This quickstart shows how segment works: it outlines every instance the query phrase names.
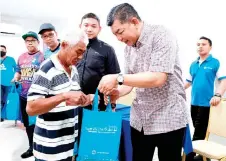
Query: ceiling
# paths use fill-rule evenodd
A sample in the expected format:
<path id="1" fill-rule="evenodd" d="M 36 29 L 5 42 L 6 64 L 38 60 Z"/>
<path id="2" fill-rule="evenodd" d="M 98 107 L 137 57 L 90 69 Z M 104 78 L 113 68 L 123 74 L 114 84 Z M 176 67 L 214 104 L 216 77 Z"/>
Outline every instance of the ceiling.
<path id="1" fill-rule="evenodd" d="M 188 26 L 195 29 L 201 25 L 221 24 L 219 27 L 223 26 L 221 22 L 224 18 L 225 12 L 225 0 L 220 0 L 216 1 L 212 0 L 192 0 L 188 1 L 174 0 L 141 0 L 137 1 L 133 0 L 116 0 L 112 1 L 108 0 L 65 0 L 0 0 L 0 21 L 9 23 L 13 23 L 26 26 L 26 28 L 37 30 L 41 23 L 46 22 L 50 22 L 56 24 L 57 28 L 62 29 L 62 30 L 67 26 L 78 26 L 81 18 L 85 13 L 92 12 L 96 13 L 100 18 L 102 26 L 106 26 L 105 24 L 106 20 L 106 16 L 112 7 L 120 3 L 127 2 L 132 4 L 139 12 L 140 16 L 146 20 L 154 22 L 159 22 L 163 21 L 163 24 L 167 24 L 169 26 L 173 26 L 175 29 L 182 28 L 182 29 Z M 200 21 L 200 24 L 196 23 Z M 36 25 L 36 28 L 32 27 Z M 34 24 L 33 26 L 29 24 Z"/>
<path id="2" fill-rule="evenodd" d="M 211 11 L 211 9 L 215 7 L 219 8 L 219 10 L 224 8 L 224 0 L 219 0 L 215 2 L 214 0 L 190 0 L 189 3 L 182 2 L 179 0 L 150 0 L 147 2 L 144 0 L 134 1 L 136 0 L 113 0 L 115 1 L 105 0 L 75 0 L 0 0 L 0 13 L 3 15 L 15 16 L 20 17 L 27 18 L 27 17 L 35 19 L 66 19 L 69 17 L 75 16 L 89 12 L 94 12 L 100 15 L 104 15 L 108 13 L 111 8 L 117 4 L 121 3 L 126 2 L 133 4 L 136 9 L 139 8 L 141 12 L 145 9 L 150 11 L 158 7 L 161 12 L 164 10 L 173 11 L 169 9 L 177 5 L 177 9 L 178 10 L 184 9 L 191 13 L 192 9 L 196 9 L 202 11 Z M 187 7 L 183 6 L 187 4 Z"/>
<path id="3" fill-rule="evenodd" d="M 79 1 L 79 5 L 77 0 L 23 0 L 0 0 L 0 11 L 3 15 L 16 16 L 24 18 L 28 18 L 27 17 L 35 19 L 64 19 L 72 16 L 76 14 L 84 14 L 82 13 L 93 11 L 91 12 L 99 11 L 100 13 L 100 7 L 93 7 L 96 5 L 100 5 L 100 4 L 104 6 L 101 10 L 102 11 L 108 10 L 113 6 L 121 2 L 121 3 L 124 1 L 120 0 L 108 1 L 99 0 L 91 1 L 93 0 Z"/>
<path id="4" fill-rule="evenodd" d="M 23 30 L 25 31 L 29 29 L 36 31 L 42 23 L 49 22 L 55 25 L 58 31 L 64 30 L 66 26 L 78 26 L 81 18 L 85 13 L 92 12 L 96 13 L 100 17 L 102 25 L 105 23 L 106 15 L 110 11 L 111 7 L 115 5 L 123 2 L 122 0 L 106 1 L 99 0 L 91 1 L 93 0 L 79 1 L 79 5 L 77 0 L 0 0 L 0 22 L 12 24 L 16 24 L 22 26 Z"/>
<path id="5" fill-rule="evenodd" d="M 36 19 L 36 18 L 40 19 L 41 18 L 50 18 L 54 19 L 59 18 L 65 18 L 70 12 L 71 14 L 71 8 L 73 8 L 73 5 L 71 5 L 73 1 L 74 0 L 66 0 L 62 1 L 58 0 L 0 0 L 0 11 L 1 11 L 3 15 L 16 16 L 24 18 L 28 18 L 27 17 Z M 66 9 L 63 10 L 66 6 L 69 9 L 65 10 Z"/>

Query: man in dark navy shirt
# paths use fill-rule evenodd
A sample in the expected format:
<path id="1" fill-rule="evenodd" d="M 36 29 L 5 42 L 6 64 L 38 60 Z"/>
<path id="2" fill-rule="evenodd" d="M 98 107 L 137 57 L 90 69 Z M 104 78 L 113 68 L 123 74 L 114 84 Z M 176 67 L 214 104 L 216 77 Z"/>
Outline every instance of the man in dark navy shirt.
<path id="1" fill-rule="evenodd" d="M 115 74 L 120 73 L 120 69 L 118 61 L 114 50 L 111 46 L 100 40 L 97 37 L 101 29 L 100 22 L 99 18 L 94 14 L 92 13 L 88 13 L 82 17 L 80 27 L 87 35 L 89 39 L 89 42 L 87 46 L 87 49 L 83 55 L 83 59 L 79 62 L 78 61 L 77 67 L 80 80 L 80 86 L 83 93 L 85 94 L 89 93 L 90 94 L 94 94 L 98 86 L 101 79 L 104 75 L 111 74 Z M 92 109 L 92 105 L 88 106 L 79 108 L 78 133 L 78 143 L 79 145 L 80 138 L 80 134 L 81 126 L 82 122 L 83 108 L 90 109 Z M 104 98 L 103 94 L 99 92 L 100 99 L 99 104 L 99 110 L 103 111 L 107 108 L 106 107 L 104 103 Z M 74 153 L 75 157 L 77 155 L 75 150 Z"/>
<path id="2" fill-rule="evenodd" d="M 111 46 L 104 42 L 98 39 L 97 37 L 101 29 L 100 22 L 99 18 L 94 14 L 92 13 L 88 13 L 82 17 L 80 27 L 87 35 L 89 39 L 89 43 L 87 47 L 87 49 L 83 56 L 83 59 L 79 62 L 77 66 L 80 79 L 80 84 L 82 91 L 86 94 L 94 94 L 102 77 L 105 75 L 110 74 L 115 74 L 120 73 L 120 69 L 118 61 L 114 50 Z M 106 107 L 104 103 L 103 95 L 99 93 L 100 97 L 99 109 L 102 111 L 106 109 Z M 91 105 L 84 108 L 91 109 Z"/>

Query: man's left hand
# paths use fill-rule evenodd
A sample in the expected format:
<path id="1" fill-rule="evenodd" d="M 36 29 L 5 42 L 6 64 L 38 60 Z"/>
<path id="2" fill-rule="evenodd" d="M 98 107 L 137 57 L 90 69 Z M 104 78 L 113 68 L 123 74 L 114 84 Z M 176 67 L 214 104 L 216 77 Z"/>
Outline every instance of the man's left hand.
<path id="1" fill-rule="evenodd" d="M 87 96 L 86 94 L 86 99 L 87 97 L 86 102 L 81 106 L 87 106 L 91 104 L 93 104 L 94 98 L 95 95 L 93 94 L 88 94 Z M 99 102 L 98 103 L 99 105 Z"/>
<path id="2" fill-rule="evenodd" d="M 106 94 L 104 95 L 109 95 L 109 94 L 112 90 L 114 88 L 117 86 L 117 76 L 119 75 L 115 74 L 111 74 L 103 76 L 99 84 L 98 88 L 100 92 Z"/>
<path id="3" fill-rule="evenodd" d="M 210 103 L 212 106 L 216 106 L 220 103 L 221 99 L 220 97 L 214 96 L 213 96 L 210 101 Z"/>

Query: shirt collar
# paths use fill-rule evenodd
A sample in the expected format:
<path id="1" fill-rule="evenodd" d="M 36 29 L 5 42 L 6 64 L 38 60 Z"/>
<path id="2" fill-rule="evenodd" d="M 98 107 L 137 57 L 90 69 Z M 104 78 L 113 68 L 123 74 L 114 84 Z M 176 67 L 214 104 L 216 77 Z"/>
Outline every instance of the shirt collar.
<path id="1" fill-rule="evenodd" d="M 57 47 L 53 50 L 52 50 L 49 48 L 50 51 L 53 52 L 57 51 L 60 47 L 61 44 L 59 43 Z"/>
<path id="2" fill-rule="evenodd" d="M 56 54 L 54 54 L 50 56 L 50 58 L 54 65 L 56 69 L 61 70 L 59 71 L 64 71 L 64 69 L 62 65 L 60 63 L 58 57 L 58 53 Z"/>
<path id="3" fill-rule="evenodd" d="M 146 44 L 147 42 L 148 35 L 147 37 L 148 33 L 148 27 L 147 23 L 143 21 L 143 25 L 141 29 L 141 33 L 136 43 L 134 43 L 136 44 L 132 46 L 134 47 L 138 47 L 138 48 Z"/>
<path id="4" fill-rule="evenodd" d="M 204 61 L 209 61 L 213 58 L 211 53 Z M 196 61 L 196 63 L 199 63 L 200 59 L 200 57 L 198 57 Z"/>
<path id="5" fill-rule="evenodd" d="M 97 38 L 89 39 L 89 43 L 88 43 L 87 47 L 89 47 L 96 42 L 98 42 L 98 38 L 96 37 Z"/>
<path id="6" fill-rule="evenodd" d="M 61 64 L 59 60 L 57 55 L 58 55 L 58 53 L 56 54 L 51 55 L 51 57 L 50 58 L 54 65 L 56 69 L 62 71 L 66 72 L 62 65 Z M 72 73 L 77 71 L 77 69 L 75 65 L 70 66 L 72 67 L 71 70 L 72 68 Z"/>

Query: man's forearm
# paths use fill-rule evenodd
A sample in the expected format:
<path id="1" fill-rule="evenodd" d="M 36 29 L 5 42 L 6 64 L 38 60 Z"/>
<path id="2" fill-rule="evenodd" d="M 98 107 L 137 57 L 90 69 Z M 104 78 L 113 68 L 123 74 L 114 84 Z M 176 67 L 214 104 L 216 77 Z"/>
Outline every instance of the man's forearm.
<path id="1" fill-rule="evenodd" d="M 26 110 L 29 116 L 30 115 L 38 115 L 43 114 L 48 112 L 54 108 L 62 102 L 65 101 L 65 96 L 64 98 L 63 94 L 58 94 L 60 95 L 53 96 L 49 98 L 41 98 L 36 100 L 28 101 L 27 105 Z"/>
<path id="2" fill-rule="evenodd" d="M 17 71 L 14 75 L 14 78 L 13 79 L 17 81 L 21 79 L 21 74 L 18 72 Z"/>
<path id="3" fill-rule="evenodd" d="M 119 97 L 122 97 L 128 94 L 132 91 L 133 87 L 124 85 L 122 85 L 118 87 L 119 93 Z"/>
<path id="4" fill-rule="evenodd" d="M 159 87 L 163 85 L 164 85 L 167 80 L 167 75 L 166 73 L 156 72 L 142 72 L 144 73 L 130 74 L 125 74 L 124 77 L 124 83 L 122 84 L 129 86 L 141 88 L 146 88 Z"/>
<path id="5" fill-rule="evenodd" d="M 216 91 L 215 93 L 218 93 L 222 95 L 226 92 L 226 79 L 222 79 L 220 82 L 219 86 Z"/>
<path id="6" fill-rule="evenodd" d="M 191 83 L 186 81 L 186 82 L 184 86 L 185 89 L 189 88 L 191 85 Z"/>

